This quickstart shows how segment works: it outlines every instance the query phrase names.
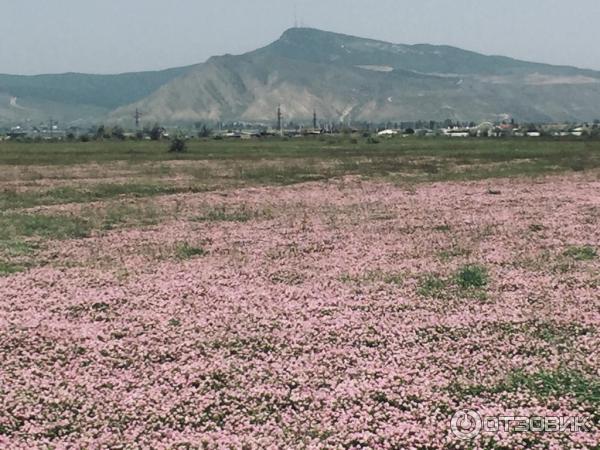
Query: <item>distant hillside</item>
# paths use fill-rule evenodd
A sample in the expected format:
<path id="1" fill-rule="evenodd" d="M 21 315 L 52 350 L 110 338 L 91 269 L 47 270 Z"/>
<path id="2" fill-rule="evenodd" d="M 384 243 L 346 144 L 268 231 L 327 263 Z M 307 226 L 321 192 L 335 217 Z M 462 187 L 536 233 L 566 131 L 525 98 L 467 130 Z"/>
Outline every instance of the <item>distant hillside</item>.
<path id="1" fill-rule="evenodd" d="M 591 120 L 600 116 L 600 72 L 569 67 L 532 63 L 499 56 L 488 56 L 447 46 L 394 44 L 311 29 L 295 28 L 285 32 L 279 40 L 261 49 L 239 56 L 228 55 L 211 58 L 203 64 L 169 71 L 107 76 L 97 76 L 70 74 L 53 76 L 29 77 L 0 76 L 0 119 L 23 117 L 36 111 L 48 115 L 61 108 L 70 120 L 95 118 L 130 126 L 135 109 L 143 111 L 145 123 L 156 122 L 166 124 L 189 123 L 197 121 L 238 120 L 273 123 L 277 106 L 281 105 L 286 120 L 309 121 L 315 109 L 321 119 L 331 121 L 404 121 L 420 119 L 491 120 L 507 116 L 526 121 L 572 121 Z M 16 106 L 9 103 L 13 97 L 18 97 Z"/>
<path id="2" fill-rule="evenodd" d="M 52 115 L 56 120 L 73 121 L 80 119 L 102 120 L 111 110 L 139 100 L 155 92 L 159 87 L 190 70 L 190 66 L 161 71 L 119 74 L 120 75 L 92 75 L 72 73 L 53 75 L 23 76 L 13 75 L 0 75 L 0 119 L 15 121 L 21 119 L 46 120 Z"/>
<path id="3" fill-rule="evenodd" d="M 172 121 L 221 120 L 272 121 L 279 103 L 288 120 L 309 120 L 315 108 L 321 118 L 334 121 L 355 120 L 375 121 L 427 119 L 490 120 L 507 115 L 523 120 L 539 121 L 590 120 L 600 115 L 600 73 L 595 71 L 526 62 L 499 56 L 487 56 L 447 46 L 393 44 L 311 29 L 296 29 L 287 30 L 279 40 L 266 47 L 244 55 L 215 57 L 168 83 L 147 98 L 114 112 L 111 117 L 117 121 L 129 116 L 136 107 L 144 111 L 149 119 L 167 123 Z"/>

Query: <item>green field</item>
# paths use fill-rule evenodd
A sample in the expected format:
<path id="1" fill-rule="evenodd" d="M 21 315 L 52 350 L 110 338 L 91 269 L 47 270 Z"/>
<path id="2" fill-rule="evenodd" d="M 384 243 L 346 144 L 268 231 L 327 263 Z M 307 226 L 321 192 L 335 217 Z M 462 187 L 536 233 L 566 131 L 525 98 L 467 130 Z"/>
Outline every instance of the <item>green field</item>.
<path id="1" fill-rule="evenodd" d="M 167 143 L 150 141 L 115 141 L 30 143 L 0 142 L 0 166 L 68 166 L 93 163 L 106 164 L 118 162 L 163 168 L 160 164 L 176 161 L 207 161 L 243 167 L 250 162 L 254 168 L 282 162 L 281 172 L 287 172 L 291 165 L 295 172 L 302 171 L 292 163 L 300 163 L 307 174 L 325 163 L 330 170 L 321 172 L 323 176 L 353 173 L 368 175 L 392 174 L 409 170 L 412 175 L 429 174 L 431 167 L 418 164 L 428 161 L 438 168 L 442 179 L 455 176 L 457 166 L 479 167 L 483 164 L 502 164 L 505 171 L 496 174 L 503 175 L 530 173 L 544 173 L 566 169 L 581 169 L 597 167 L 600 162 L 600 140 L 554 140 L 519 138 L 502 140 L 490 139 L 404 138 L 373 140 L 362 138 L 334 137 L 309 139 L 272 139 L 245 141 L 223 140 L 195 140 L 188 142 L 188 152 L 181 154 L 167 153 Z M 488 167 L 484 170 L 464 177 L 495 176 L 493 168 Z"/>
<path id="2" fill-rule="evenodd" d="M 83 203 L 125 196 L 147 197 L 185 192 L 199 192 L 259 185 L 282 185 L 329 179 L 349 175 L 371 178 L 382 178 L 397 183 L 480 179 L 519 176 L 536 176 L 561 172 L 590 170 L 600 166 L 600 141 L 491 140 L 407 139 L 394 139 L 373 143 L 363 138 L 323 138 L 311 139 L 244 141 L 190 141 L 187 152 L 179 154 L 168 153 L 166 142 L 107 141 L 84 143 L 0 143 L 0 207 L 3 211 L 64 203 Z"/>
<path id="3" fill-rule="evenodd" d="M 484 161 L 509 161 L 527 158 L 544 159 L 551 161 L 566 159 L 572 156 L 590 156 L 600 150 L 600 141 L 580 139 L 550 139 L 528 138 L 494 139 L 406 138 L 378 139 L 374 141 L 368 138 L 360 137 L 326 136 L 318 138 L 239 140 L 192 140 L 188 142 L 188 152 L 177 155 L 167 153 L 167 142 L 145 141 L 112 141 L 32 143 L 0 142 L 0 165 L 65 165 L 121 161 L 138 162 L 181 160 L 260 160 L 264 158 L 288 158 L 347 159 L 369 156 L 374 158 L 423 157 L 438 157 L 462 162 L 466 159 Z"/>
<path id="4" fill-rule="evenodd" d="M 245 141 L 194 140 L 189 142 L 187 152 L 179 154 L 167 153 L 168 142 L 106 141 L 83 143 L 29 143 L 3 142 L 0 146 L 0 272 L 8 273 L 34 265 L 36 252 L 47 240 L 86 236 L 92 233 L 121 227 L 153 224 L 177 215 L 177 210 L 166 210 L 156 205 L 157 198 L 174 194 L 219 191 L 248 187 L 292 184 L 341 178 L 347 176 L 383 180 L 401 185 L 428 182 L 490 179 L 502 177 L 539 176 L 564 172 L 587 171 L 600 167 L 600 142 L 579 140 L 561 141 L 520 139 L 514 140 L 469 139 L 463 140 L 402 138 L 375 141 L 363 138 L 340 137 L 309 139 L 276 139 Z M 244 216 L 244 211 L 204 211 L 206 217 Z"/>

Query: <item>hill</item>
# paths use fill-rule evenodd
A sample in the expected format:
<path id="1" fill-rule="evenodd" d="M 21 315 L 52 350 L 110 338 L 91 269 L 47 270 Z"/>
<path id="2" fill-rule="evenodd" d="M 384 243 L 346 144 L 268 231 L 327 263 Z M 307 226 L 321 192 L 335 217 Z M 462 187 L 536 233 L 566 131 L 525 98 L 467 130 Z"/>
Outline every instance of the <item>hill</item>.
<path id="1" fill-rule="evenodd" d="M 91 122 L 104 119 L 111 111 L 119 107 L 139 100 L 153 93 L 161 86 L 187 72 L 191 67 L 185 67 L 160 71 L 156 71 L 110 75 L 94 75 L 71 73 L 52 75 L 25 76 L 0 74 L 0 122 L 16 122 L 24 120 L 45 121 L 50 117 L 63 122 L 80 121 Z"/>
<path id="2" fill-rule="evenodd" d="M 600 115 L 600 72 L 589 70 L 521 61 L 501 56 L 489 56 L 448 46 L 395 44 L 306 28 L 296 28 L 286 31 L 278 40 L 263 48 L 238 56 L 226 55 L 211 58 L 203 64 L 168 71 L 108 76 L 78 75 L 74 74 L 36 77 L 0 77 L 0 94 L 20 97 L 18 106 L 42 110 L 47 116 L 57 104 L 72 118 L 86 114 L 130 126 L 136 108 L 143 112 L 145 121 L 167 124 L 238 120 L 273 124 L 276 107 L 281 105 L 286 120 L 309 121 L 315 109 L 321 119 L 331 121 L 397 121 L 422 119 L 489 120 L 510 116 L 522 121 L 570 121 L 593 120 Z M 25 112 L 16 110 L 0 97 L 0 118 L 8 112 L 22 116 Z"/>
<path id="3" fill-rule="evenodd" d="M 500 56 L 488 56 L 447 46 L 419 45 L 400 45 L 311 29 L 294 28 L 285 32 L 280 39 L 266 47 L 243 55 L 215 57 L 162 87 L 149 97 L 114 112 L 111 117 L 117 121 L 130 116 L 135 108 L 143 109 L 155 121 L 238 120 L 272 122 L 276 108 L 280 104 L 288 120 L 309 120 L 315 108 L 321 118 L 334 121 L 354 120 L 375 121 L 427 119 L 490 120 L 509 115 L 520 120 L 541 121 L 563 121 L 590 120 L 600 115 L 600 73 L 595 71 L 526 62 Z"/>

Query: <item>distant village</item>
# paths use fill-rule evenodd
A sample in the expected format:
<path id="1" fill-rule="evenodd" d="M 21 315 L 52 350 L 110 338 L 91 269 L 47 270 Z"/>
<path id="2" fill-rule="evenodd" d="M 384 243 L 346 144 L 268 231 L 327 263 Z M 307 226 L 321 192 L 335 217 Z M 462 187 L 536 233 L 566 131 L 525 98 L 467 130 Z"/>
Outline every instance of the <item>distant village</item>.
<path id="1" fill-rule="evenodd" d="M 522 137 L 536 138 L 585 137 L 595 138 L 600 137 L 600 119 L 589 123 L 532 123 L 520 124 L 511 119 L 498 122 L 468 123 L 447 120 L 442 122 L 432 121 L 372 123 L 345 123 L 317 122 L 316 117 L 310 127 L 292 122 L 287 123 L 263 124 L 236 122 L 210 124 L 198 122 L 192 125 L 177 127 L 164 127 L 157 124 L 150 126 L 139 126 L 128 129 L 118 126 L 99 125 L 85 128 L 72 126 L 64 126 L 54 121 L 33 125 L 28 123 L 0 129 L 0 141 L 16 140 L 27 141 L 62 140 L 75 141 L 84 141 L 108 139 L 125 140 L 151 140 L 170 139 L 173 135 L 188 139 L 207 138 L 220 139 L 256 139 L 268 137 L 278 137 L 297 138 L 326 135 L 361 135 L 365 137 L 391 138 L 398 137 L 499 138 Z"/>

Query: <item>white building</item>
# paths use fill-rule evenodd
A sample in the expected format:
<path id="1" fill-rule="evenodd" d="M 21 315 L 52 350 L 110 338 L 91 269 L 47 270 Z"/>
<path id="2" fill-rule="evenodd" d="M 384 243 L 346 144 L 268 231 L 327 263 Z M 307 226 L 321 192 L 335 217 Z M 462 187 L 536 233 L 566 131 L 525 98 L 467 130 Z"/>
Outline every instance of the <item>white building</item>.
<path id="1" fill-rule="evenodd" d="M 385 129 L 387 130 L 383 130 L 377 133 L 378 136 L 383 137 L 390 137 L 394 136 L 398 134 L 398 131 L 390 129 Z"/>

